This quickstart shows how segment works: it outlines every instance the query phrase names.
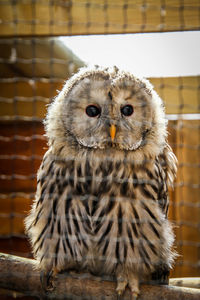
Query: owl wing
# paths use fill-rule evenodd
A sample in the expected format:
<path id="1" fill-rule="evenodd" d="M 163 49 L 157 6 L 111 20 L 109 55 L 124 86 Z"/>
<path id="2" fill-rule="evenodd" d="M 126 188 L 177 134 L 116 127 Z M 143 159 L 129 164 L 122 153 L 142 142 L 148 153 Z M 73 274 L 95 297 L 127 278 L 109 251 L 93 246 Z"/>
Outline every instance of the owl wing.
<path id="1" fill-rule="evenodd" d="M 167 143 L 165 148 L 163 152 L 158 158 L 156 161 L 156 165 L 158 178 L 158 197 L 159 205 L 162 211 L 165 215 L 167 218 L 169 202 L 168 191 L 168 187 L 173 186 L 173 183 L 176 175 L 177 169 L 177 159 L 171 148 Z"/>
<path id="2" fill-rule="evenodd" d="M 173 182 L 176 175 L 177 169 L 177 159 L 173 152 L 172 151 L 171 147 L 167 144 L 163 152 L 158 158 L 156 161 L 156 165 L 158 173 L 158 183 L 159 181 L 158 197 L 159 205 L 162 211 L 165 215 L 167 218 L 169 202 L 168 191 L 168 187 L 173 185 Z M 168 284 L 169 272 L 169 267 L 165 264 L 161 263 L 157 268 L 155 272 L 153 273 L 152 274 L 151 278 L 153 282 L 153 283 L 160 284 Z"/>
<path id="3" fill-rule="evenodd" d="M 162 155 L 161 156 L 164 162 L 163 164 L 163 168 L 165 172 L 167 181 L 167 185 L 169 186 L 173 186 L 173 183 L 176 176 L 177 170 L 177 164 L 178 162 L 176 157 L 172 150 L 172 148 L 168 145 L 170 144 L 166 144 L 166 147 L 165 147 Z"/>

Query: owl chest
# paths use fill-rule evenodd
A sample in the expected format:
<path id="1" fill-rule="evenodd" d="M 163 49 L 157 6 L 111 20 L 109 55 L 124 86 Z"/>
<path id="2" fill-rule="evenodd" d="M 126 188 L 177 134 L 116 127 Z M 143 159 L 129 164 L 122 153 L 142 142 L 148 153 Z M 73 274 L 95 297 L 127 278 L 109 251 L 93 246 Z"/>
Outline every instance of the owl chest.
<path id="1" fill-rule="evenodd" d="M 97 266 L 100 271 L 102 266 L 101 257 L 107 261 L 113 261 L 113 263 L 105 264 L 106 269 L 109 266 L 113 268 L 117 262 L 122 262 L 132 256 L 132 262 L 143 259 L 141 240 L 141 236 L 145 239 L 147 236 L 151 238 L 146 242 L 151 248 L 152 255 L 156 258 L 159 251 L 159 241 L 162 235 L 162 226 L 160 222 L 160 210 L 158 209 L 157 194 L 159 183 L 156 179 L 156 173 L 152 171 L 144 171 L 144 168 L 135 168 L 129 165 L 108 163 L 99 165 L 95 167 L 87 163 L 76 165 L 75 162 L 63 168 L 53 164 L 49 165 L 49 173 L 53 173 L 47 185 L 43 184 L 38 202 L 43 201 L 49 211 L 48 218 L 53 225 L 48 227 L 51 237 L 56 229 L 60 236 L 63 235 L 65 246 L 71 256 L 71 261 L 76 260 L 81 261 L 85 255 L 91 258 L 86 264 L 93 270 Z M 42 177 L 39 183 L 42 184 Z M 50 202 L 49 197 L 54 201 Z M 105 270 L 109 273 L 112 270 Z M 154 241 L 154 246 L 150 241 Z"/>
<path id="2" fill-rule="evenodd" d="M 137 199 L 146 198 L 151 200 L 156 198 L 158 193 L 159 185 L 156 175 L 149 171 L 145 171 L 143 167 L 137 168 L 130 164 L 126 164 L 122 161 L 120 162 L 106 161 L 101 163 L 93 164 L 87 160 L 83 162 L 77 163 L 73 160 L 64 165 L 62 168 L 56 164 L 52 167 L 52 163 L 50 164 L 49 169 L 54 169 L 52 180 L 53 184 L 52 184 L 50 179 L 48 183 L 51 190 L 53 185 L 54 191 L 56 187 L 57 192 L 60 196 L 61 202 L 67 202 L 67 198 L 73 199 L 70 202 L 70 207 L 73 204 L 81 208 L 84 207 L 86 214 L 92 217 L 97 217 L 104 207 L 103 213 L 109 214 L 113 209 L 117 203 L 122 202 L 123 207 L 129 202 L 135 202 Z"/>
<path id="3" fill-rule="evenodd" d="M 113 163 L 112 161 L 108 161 L 98 165 L 99 166 L 91 166 L 87 161 L 84 167 L 78 166 L 74 171 L 72 183 L 73 193 L 79 196 L 83 201 L 83 203 L 88 203 L 87 213 L 93 216 L 100 205 L 106 205 L 107 202 L 118 202 L 123 200 L 124 204 L 127 201 L 132 201 L 143 198 L 153 200 L 157 198 L 159 187 L 159 181 L 156 175 L 151 171 L 146 169 L 142 166 L 137 168 L 130 164 L 126 164 L 123 162 L 119 162 Z M 110 203 L 110 208 L 113 208 Z"/>
<path id="4" fill-rule="evenodd" d="M 115 164 L 108 162 L 106 164 L 102 164 L 95 168 L 91 168 L 89 165 L 84 168 L 85 173 L 81 168 L 75 168 L 72 192 L 75 197 L 74 205 L 79 208 L 79 215 L 85 215 L 89 216 L 93 233 L 97 233 L 101 224 L 106 222 L 104 221 L 112 218 L 112 220 L 121 218 L 122 213 L 125 217 L 125 219 L 137 218 L 137 212 L 136 214 L 129 208 L 136 206 L 142 200 L 152 202 L 156 202 L 159 186 L 159 184 L 150 172 L 146 172 L 141 168 L 135 168 L 132 166 L 121 163 Z"/>
<path id="5" fill-rule="evenodd" d="M 74 184 L 74 193 L 80 197 L 81 201 L 85 207 L 87 214 L 92 217 L 97 215 L 100 208 L 105 208 L 104 213 L 109 213 L 112 209 L 116 203 L 122 197 L 134 198 L 133 174 L 129 174 L 131 173 L 126 168 L 119 165 L 118 168 L 115 168 L 112 163 L 105 165 L 101 165 L 97 168 L 92 169 L 87 167 L 84 174 L 80 174 L 80 170 L 76 170 L 75 175 L 76 173 Z"/>
<path id="6" fill-rule="evenodd" d="M 110 272 L 117 262 L 122 262 L 131 259 L 131 263 L 144 260 L 145 247 L 141 239 L 147 239 L 144 243 L 148 244 L 152 253 L 152 261 L 157 260 L 159 254 L 160 240 L 162 236 L 162 226 L 160 221 L 160 211 L 158 207 L 156 192 L 158 188 L 155 181 L 149 179 L 150 173 L 146 174 L 142 171 L 135 172 L 135 170 L 125 166 L 118 169 L 114 168 L 110 168 L 107 170 L 101 168 L 85 175 L 82 180 L 78 180 L 74 187 L 74 195 L 76 195 L 73 206 L 73 218 L 71 221 L 73 225 L 74 214 L 77 218 L 77 221 L 80 225 L 81 235 L 85 238 L 86 248 L 82 245 L 85 253 L 94 259 L 87 262 L 90 269 L 99 273 L 102 269 L 102 261 L 108 261 L 109 263 L 103 264 L 103 268 L 112 268 L 104 271 Z M 150 240 L 154 241 L 154 245 L 147 238 L 147 235 Z"/>
<path id="7" fill-rule="evenodd" d="M 156 201 L 159 193 L 160 185 L 158 177 L 155 170 L 148 169 L 143 166 L 137 168 L 130 164 L 125 164 L 124 161 L 119 162 L 107 161 L 101 163 L 93 164 L 87 160 L 79 163 L 73 160 L 61 166 L 53 162 L 49 164 L 48 169 L 53 176 L 49 180 L 47 185 L 42 186 L 41 193 L 50 193 L 50 195 L 54 195 L 54 193 L 60 195 L 58 199 L 61 214 L 65 211 L 66 214 L 76 213 L 81 216 L 89 215 L 93 229 L 98 222 L 94 220 L 101 219 L 104 215 L 109 216 L 116 210 L 119 205 L 123 208 L 124 213 L 129 210 L 129 205 L 134 205 L 143 199 L 149 201 Z M 57 200 L 53 202 L 57 203 Z"/>

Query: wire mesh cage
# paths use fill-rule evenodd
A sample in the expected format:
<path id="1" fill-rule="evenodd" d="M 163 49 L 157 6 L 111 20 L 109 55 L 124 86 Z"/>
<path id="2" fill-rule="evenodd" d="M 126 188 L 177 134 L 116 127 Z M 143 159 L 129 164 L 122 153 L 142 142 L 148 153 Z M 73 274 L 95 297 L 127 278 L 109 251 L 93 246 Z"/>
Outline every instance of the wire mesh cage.
<path id="1" fill-rule="evenodd" d="M 59 40 L 60 36 L 103 34 L 115 34 L 196 30 L 200 30 L 200 4 L 198 0 L 183 1 L 148 0 L 140 1 L 118 0 L 112 1 L 102 0 L 40 1 L 35 0 L 5 1 L 1 0 L 0 5 L 0 102 L 0 167 L 1 171 L 0 180 L 0 251 L 28 258 L 32 257 L 30 246 L 24 231 L 24 219 L 28 212 L 35 196 L 37 180 L 37 171 L 40 165 L 44 154 L 48 148 L 42 122 L 46 114 L 47 106 L 62 88 L 64 81 L 86 64 Z M 200 185 L 199 181 L 200 169 L 200 76 L 185 76 L 181 75 L 177 77 L 170 77 L 148 78 L 164 101 L 166 109 L 166 116 L 168 120 L 169 142 L 178 159 L 178 173 L 174 188 L 170 193 L 169 219 L 173 221 L 176 238 L 175 243 L 179 256 L 171 273 L 171 277 L 191 277 L 200 276 L 200 204 L 199 199 Z"/>

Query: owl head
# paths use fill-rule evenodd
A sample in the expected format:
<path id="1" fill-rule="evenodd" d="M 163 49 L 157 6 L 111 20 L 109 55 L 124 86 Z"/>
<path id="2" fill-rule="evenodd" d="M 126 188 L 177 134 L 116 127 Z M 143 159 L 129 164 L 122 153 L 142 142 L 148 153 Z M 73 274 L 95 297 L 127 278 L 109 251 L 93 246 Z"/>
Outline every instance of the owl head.
<path id="1" fill-rule="evenodd" d="M 49 143 L 53 147 L 67 144 L 68 147 L 98 150 L 112 149 L 130 151 L 141 151 L 141 149 L 151 151 L 156 148 L 158 153 L 164 147 L 166 136 L 166 123 L 162 101 L 154 90 L 151 84 L 147 80 L 138 78 L 127 72 L 121 71 L 115 67 L 111 69 L 105 69 L 98 67 L 92 68 L 83 68 L 76 74 L 72 78 L 68 80 L 61 91 L 50 106 L 45 124 Z"/>

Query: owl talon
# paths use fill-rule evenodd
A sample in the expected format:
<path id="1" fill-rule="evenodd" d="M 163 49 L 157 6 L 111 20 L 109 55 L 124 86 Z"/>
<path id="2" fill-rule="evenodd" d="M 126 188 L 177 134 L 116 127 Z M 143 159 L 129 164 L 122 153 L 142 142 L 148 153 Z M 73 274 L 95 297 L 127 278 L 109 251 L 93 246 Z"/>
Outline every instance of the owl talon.
<path id="1" fill-rule="evenodd" d="M 121 300 L 121 295 L 122 297 L 123 291 L 121 290 L 116 290 L 117 292 L 117 300 Z"/>
<path id="2" fill-rule="evenodd" d="M 121 300 L 121 292 L 117 292 L 117 300 Z"/>
<path id="3" fill-rule="evenodd" d="M 125 280 L 121 278 L 118 278 L 117 281 L 117 287 L 116 292 L 117 290 L 118 298 L 116 299 L 121 299 L 121 297 L 124 292 L 128 282 Z"/>
<path id="4" fill-rule="evenodd" d="M 139 289 L 139 283 L 138 276 L 135 274 L 129 274 L 129 286 L 131 290 L 131 300 L 135 300 L 138 299 L 138 296 L 140 292 Z"/>
<path id="5" fill-rule="evenodd" d="M 139 293 L 133 292 L 132 291 L 131 300 L 137 300 L 138 298 Z"/>
<path id="6" fill-rule="evenodd" d="M 122 291 L 120 290 L 117 291 L 117 292 L 120 297 L 122 295 Z"/>
<path id="7" fill-rule="evenodd" d="M 53 279 L 53 271 L 47 272 L 41 271 L 40 275 L 40 279 L 42 287 L 42 288 L 46 293 L 51 292 L 54 290 Z"/>

